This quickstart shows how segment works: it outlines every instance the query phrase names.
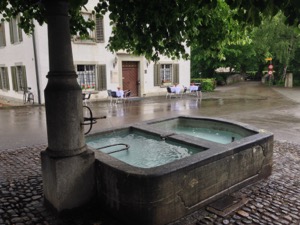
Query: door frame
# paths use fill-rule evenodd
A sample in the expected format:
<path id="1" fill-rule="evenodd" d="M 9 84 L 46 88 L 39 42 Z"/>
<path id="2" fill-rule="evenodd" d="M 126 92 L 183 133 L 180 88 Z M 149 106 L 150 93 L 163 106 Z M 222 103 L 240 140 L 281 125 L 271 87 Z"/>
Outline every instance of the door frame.
<path id="1" fill-rule="evenodd" d="M 118 68 L 119 80 L 119 84 L 122 89 L 123 89 L 123 79 L 122 62 L 124 61 L 128 61 L 137 62 L 138 64 L 138 73 L 137 78 L 139 82 L 138 89 L 137 87 L 138 97 L 142 96 L 144 88 L 144 66 L 145 58 L 142 56 L 135 56 L 125 53 L 117 53 L 116 59 Z"/>

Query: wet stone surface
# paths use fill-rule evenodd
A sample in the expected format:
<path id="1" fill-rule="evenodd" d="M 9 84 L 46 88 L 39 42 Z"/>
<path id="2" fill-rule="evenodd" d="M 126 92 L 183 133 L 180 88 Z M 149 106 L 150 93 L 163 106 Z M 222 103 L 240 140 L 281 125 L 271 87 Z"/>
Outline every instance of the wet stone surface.
<path id="1" fill-rule="evenodd" d="M 266 180 L 261 181 L 233 193 L 234 197 L 245 197 L 249 199 L 248 203 L 224 218 L 209 212 L 204 208 L 195 212 L 188 216 L 172 223 L 173 225 L 232 224 L 291 224 L 300 225 L 300 146 L 286 142 L 274 142 L 274 165 L 272 175 Z M 91 224 L 96 225 L 124 225 L 100 209 L 95 207 L 82 210 L 73 214 L 66 214 L 59 218 L 48 209 L 44 207 L 43 200 L 42 182 L 40 162 L 40 151 L 44 150 L 47 146 L 37 146 L 33 147 L 28 147 L 11 150 L 0 150 L 0 225 L 29 225 L 33 224 L 40 225 L 46 225 L 51 224 L 55 225 L 62 224 L 87 225 Z"/>

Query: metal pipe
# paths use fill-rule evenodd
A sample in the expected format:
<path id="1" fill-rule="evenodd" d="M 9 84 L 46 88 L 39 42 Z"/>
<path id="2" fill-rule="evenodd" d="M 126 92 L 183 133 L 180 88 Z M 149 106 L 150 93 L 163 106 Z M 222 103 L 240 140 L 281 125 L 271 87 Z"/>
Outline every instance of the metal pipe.
<path id="1" fill-rule="evenodd" d="M 38 100 L 38 104 L 42 104 L 41 103 L 40 86 L 39 73 L 38 61 L 37 56 L 36 41 L 35 36 L 35 32 L 34 30 L 32 34 L 33 46 L 34 55 L 35 69 L 36 74 L 37 90 Z"/>
<path id="2" fill-rule="evenodd" d="M 118 145 L 122 146 L 125 146 L 125 148 L 120 149 L 109 152 L 106 154 L 110 154 L 126 150 L 127 150 L 131 147 L 127 144 L 121 143 L 117 144 L 113 144 L 105 146 L 98 148 L 96 149 L 99 150 L 115 146 L 120 146 Z"/>

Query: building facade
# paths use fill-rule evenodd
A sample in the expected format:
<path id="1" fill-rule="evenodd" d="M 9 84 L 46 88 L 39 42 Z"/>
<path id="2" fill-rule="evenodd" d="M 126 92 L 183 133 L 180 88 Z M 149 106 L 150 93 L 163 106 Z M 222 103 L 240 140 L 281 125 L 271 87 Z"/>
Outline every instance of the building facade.
<path id="1" fill-rule="evenodd" d="M 113 53 L 106 49 L 112 28 L 109 24 L 109 18 L 107 14 L 104 18 L 95 18 L 89 10 L 82 12 L 85 19 L 89 18 L 96 21 L 96 29 L 89 31 L 89 35 L 83 38 L 78 35 L 71 37 L 74 64 L 74 68 L 78 76 L 78 83 L 84 91 L 91 91 L 95 94 L 91 95 L 93 99 L 102 99 L 107 98 L 107 90 L 116 90 L 118 86 L 125 90 L 130 90 L 132 96 L 145 97 L 166 94 L 166 86 L 176 83 L 183 86 L 189 86 L 190 80 L 190 61 L 186 60 L 175 60 L 162 56 L 160 60 L 156 63 L 149 61 L 144 56 L 136 56 L 129 54 L 124 51 L 120 51 Z M 44 96 L 43 92 L 47 84 L 47 80 L 46 76 L 49 70 L 48 44 L 47 31 L 47 25 L 40 26 L 37 22 L 35 25 L 35 30 L 33 34 L 27 36 L 18 26 L 18 17 L 8 22 L 0 22 L 0 98 L 23 101 L 23 90 L 30 87 L 35 97 L 35 102 L 44 104 Z M 86 8 L 93 8 L 93 1 L 90 0 Z"/>

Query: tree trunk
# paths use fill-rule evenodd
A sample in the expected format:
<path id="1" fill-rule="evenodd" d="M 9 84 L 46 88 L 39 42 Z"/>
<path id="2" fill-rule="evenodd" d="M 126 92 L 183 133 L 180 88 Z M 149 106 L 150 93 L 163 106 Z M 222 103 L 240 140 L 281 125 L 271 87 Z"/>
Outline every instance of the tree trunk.
<path id="1" fill-rule="evenodd" d="M 285 64 L 282 76 L 282 81 L 284 81 L 286 77 L 287 67 Z"/>

